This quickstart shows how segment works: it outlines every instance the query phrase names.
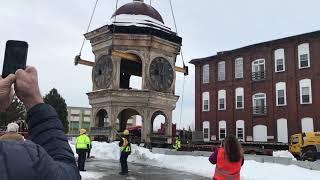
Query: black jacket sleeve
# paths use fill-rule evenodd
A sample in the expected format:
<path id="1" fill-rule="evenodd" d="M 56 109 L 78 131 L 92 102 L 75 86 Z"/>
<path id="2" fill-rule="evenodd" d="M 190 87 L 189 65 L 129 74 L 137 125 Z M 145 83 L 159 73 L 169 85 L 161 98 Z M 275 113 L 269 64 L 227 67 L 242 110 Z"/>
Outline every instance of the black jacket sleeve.
<path id="1" fill-rule="evenodd" d="M 39 157 L 39 161 L 37 165 L 37 169 L 39 173 L 40 179 L 45 179 L 50 180 L 57 179 L 76 180 L 81 179 L 75 160 L 74 155 L 71 149 L 64 131 L 61 121 L 60 121 L 56 112 L 50 105 L 44 104 L 38 104 L 29 110 L 27 117 L 27 121 L 29 128 L 30 140 L 42 147 L 38 149 Z"/>
<path id="2" fill-rule="evenodd" d="M 124 142 L 122 138 L 121 138 L 119 142 L 119 147 L 122 147 L 123 143 Z"/>

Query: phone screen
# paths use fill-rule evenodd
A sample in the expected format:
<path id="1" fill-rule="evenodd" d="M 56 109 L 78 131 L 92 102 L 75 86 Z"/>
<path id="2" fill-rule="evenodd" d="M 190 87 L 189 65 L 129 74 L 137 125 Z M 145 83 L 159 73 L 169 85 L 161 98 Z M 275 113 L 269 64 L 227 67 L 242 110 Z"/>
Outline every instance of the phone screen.
<path id="1" fill-rule="evenodd" d="M 13 74 L 19 69 L 25 69 L 26 67 L 27 54 L 28 50 L 28 46 L 27 42 L 21 41 L 17 41 L 9 40 L 8 42 L 7 40 L 6 47 L 4 61 L 2 73 L 2 78 L 4 78 L 8 76 L 9 74 Z"/>

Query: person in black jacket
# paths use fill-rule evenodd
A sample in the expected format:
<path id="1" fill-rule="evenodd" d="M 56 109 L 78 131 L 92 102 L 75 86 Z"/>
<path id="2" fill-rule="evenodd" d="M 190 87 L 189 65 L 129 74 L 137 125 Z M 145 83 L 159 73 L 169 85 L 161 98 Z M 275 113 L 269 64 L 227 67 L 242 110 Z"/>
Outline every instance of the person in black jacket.
<path id="1" fill-rule="evenodd" d="M 44 104 L 42 97 L 39 90 L 36 68 L 28 67 L 24 70 L 18 69 L 15 74 L 11 74 L 4 79 L 0 78 L 0 111 L 5 111 L 11 103 L 13 95 L 12 85 L 14 84 L 16 95 L 24 104 L 27 110 L 27 117 L 26 121 L 28 124 L 30 137 L 29 137 L 30 141 L 0 141 L 0 179 L 5 180 L 79 180 L 81 179 L 72 150 L 69 145 L 62 125 L 55 110 L 50 105 Z"/>
<path id="2" fill-rule="evenodd" d="M 127 161 L 128 157 L 131 153 L 131 146 L 129 138 L 129 132 L 128 130 L 124 130 L 123 135 L 124 135 L 122 139 L 121 137 L 119 144 L 120 150 L 120 156 L 121 172 L 119 172 L 120 175 L 124 175 L 128 174 L 128 168 Z"/>

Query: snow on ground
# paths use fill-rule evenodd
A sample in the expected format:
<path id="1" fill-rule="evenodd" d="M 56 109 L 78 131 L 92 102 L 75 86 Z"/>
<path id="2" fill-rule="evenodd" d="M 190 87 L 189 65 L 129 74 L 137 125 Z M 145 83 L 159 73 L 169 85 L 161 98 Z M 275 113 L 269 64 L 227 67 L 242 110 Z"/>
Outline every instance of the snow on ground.
<path id="1" fill-rule="evenodd" d="M 293 160 L 297 160 L 296 159 L 289 151 L 274 151 L 273 154 L 274 157 L 282 157 L 289 158 Z"/>
<path id="2" fill-rule="evenodd" d="M 86 171 L 88 172 L 80 172 L 82 179 L 89 180 L 95 180 L 103 177 L 104 175 L 104 173 L 100 172 L 90 172 Z"/>
<path id="3" fill-rule="evenodd" d="M 156 154 L 151 152 L 147 149 L 133 145 L 132 146 L 132 153 L 129 157 L 128 161 L 130 162 L 143 164 L 166 168 L 193 173 L 199 175 L 206 177 L 212 177 L 214 172 L 215 166 L 210 164 L 207 157 L 182 156 L 170 155 Z M 320 180 L 320 171 L 315 171 L 302 168 L 293 165 L 287 166 L 278 164 L 268 163 L 261 163 L 249 160 L 244 162 L 244 164 L 241 170 L 241 180 L 273 180 L 277 179 L 308 180 Z M 102 159 L 109 159 L 118 160 L 120 156 L 118 144 L 116 142 L 110 143 L 92 142 L 93 149 L 91 150 L 91 154 L 97 158 Z M 84 174 L 90 176 L 95 174 Z M 280 154 L 284 154 L 283 152 Z"/>

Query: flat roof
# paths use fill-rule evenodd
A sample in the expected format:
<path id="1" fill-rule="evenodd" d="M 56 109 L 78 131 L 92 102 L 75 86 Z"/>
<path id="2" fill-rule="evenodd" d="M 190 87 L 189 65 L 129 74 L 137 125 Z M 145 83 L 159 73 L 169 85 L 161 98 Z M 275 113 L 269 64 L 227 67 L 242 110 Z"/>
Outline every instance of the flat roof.
<path id="1" fill-rule="evenodd" d="M 193 64 L 197 64 L 206 61 L 214 60 L 215 58 L 220 56 L 223 55 L 227 55 L 235 53 L 241 53 L 245 51 L 248 51 L 253 49 L 266 47 L 279 43 L 283 43 L 294 40 L 298 40 L 306 38 L 315 38 L 320 37 L 320 31 L 316 31 L 312 32 L 296 35 L 278 39 L 273 40 L 255 44 L 250 45 L 235 49 L 226 51 L 219 52 L 215 55 L 202 58 L 192 59 L 189 63 Z"/>
<path id="2" fill-rule="evenodd" d="M 71 106 L 67 106 L 67 109 L 93 109 L 90 107 L 83 107 Z"/>

